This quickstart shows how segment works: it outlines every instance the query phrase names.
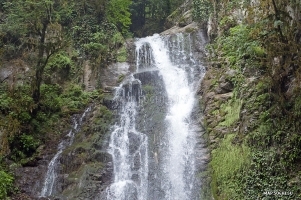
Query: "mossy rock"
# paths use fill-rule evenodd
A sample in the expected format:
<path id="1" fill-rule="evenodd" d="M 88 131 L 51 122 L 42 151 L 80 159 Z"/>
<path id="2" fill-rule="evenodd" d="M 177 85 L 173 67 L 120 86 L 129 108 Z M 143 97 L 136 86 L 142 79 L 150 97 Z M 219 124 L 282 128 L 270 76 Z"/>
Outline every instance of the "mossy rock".
<path id="1" fill-rule="evenodd" d="M 190 11 L 185 12 L 180 19 L 179 18 L 178 24 L 180 27 L 184 27 L 193 22 L 192 11 L 193 10 L 188 10 Z"/>

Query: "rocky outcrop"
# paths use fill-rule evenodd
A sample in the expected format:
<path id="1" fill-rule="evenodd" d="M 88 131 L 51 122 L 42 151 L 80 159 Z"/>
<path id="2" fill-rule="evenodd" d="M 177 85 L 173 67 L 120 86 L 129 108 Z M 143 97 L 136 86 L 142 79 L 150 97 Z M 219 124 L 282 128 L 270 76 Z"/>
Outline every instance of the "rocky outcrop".
<path id="1" fill-rule="evenodd" d="M 96 81 L 94 76 L 92 74 L 92 67 L 89 61 L 88 60 L 84 62 L 83 66 L 84 70 L 83 81 L 84 86 L 85 84 L 85 90 L 87 91 L 91 91 L 95 89 L 97 85 L 97 81 Z"/>
<path id="2" fill-rule="evenodd" d="M 177 26 L 182 27 L 186 26 L 192 23 L 193 21 L 192 13 L 193 5 L 192 0 L 186 0 L 180 7 L 175 10 L 172 14 L 167 17 L 165 24 L 165 28 L 168 29 L 172 28 L 173 26 Z"/>
<path id="3" fill-rule="evenodd" d="M 57 177 L 54 184 L 52 197 L 47 199 L 95 199 L 101 196 L 107 185 L 111 182 L 112 172 L 112 166 L 111 157 L 106 150 L 107 146 L 105 142 L 108 141 L 109 133 L 109 128 L 113 118 L 113 113 L 100 103 L 96 103 L 90 107 L 93 109 L 84 116 L 79 132 L 76 132 L 73 144 L 65 149 L 59 157 L 59 163 L 56 169 Z M 17 186 L 21 193 L 14 195 L 13 199 L 46 199 L 42 197 L 39 197 L 43 187 L 48 165 L 50 161 L 57 152 L 58 143 L 63 139 L 53 138 L 53 140 L 48 142 L 48 145 L 42 146 L 34 157 L 32 161 L 28 162 L 26 166 L 11 166 L 15 174 Z M 61 132 L 67 139 L 70 126 L 65 126 Z M 74 118 L 79 118 L 81 115 L 75 114 Z"/>
<path id="4" fill-rule="evenodd" d="M 95 199 L 100 196 L 110 182 L 112 177 L 112 165 L 111 156 L 106 152 L 107 145 L 105 144 L 109 136 L 109 129 L 113 115 L 107 108 L 100 104 L 95 104 L 91 112 L 88 113 L 80 130 L 76 135 L 73 145 L 68 148 L 64 151 L 60 160 L 60 165 L 59 176 L 56 187 L 57 191 L 57 196 L 61 199 Z"/>
<path id="5" fill-rule="evenodd" d="M 10 85 L 19 84 L 23 84 L 23 82 L 28 82 L 29 77 L 28 76 L 30 75 L 31 71 L 30 69 L 24 61 L 20 60 L 13 60 L 0 66 L 0 84 L 6 82 Z"/>
<path id="6" fill-rule="evenodd" d="M 202 94 L 200 100 L 203 106 L 202 107 L 203 113 L 205 117 L 204 124 L 206 128 L 210 143 L 211 148 L 214 148 L 220 137 L 222 135 L 228 131 L 228 126 L 216 126 L 225 119 L 223 114 L 220 115 L 215 113 L 219 110 L 222 104 L 224 104 L 233 97 L 233 93 L 234 85 L 232 81 L 237 71 L 210 67 L 207 72 L 202 82 L 201 87 L 199 93 Z"/>

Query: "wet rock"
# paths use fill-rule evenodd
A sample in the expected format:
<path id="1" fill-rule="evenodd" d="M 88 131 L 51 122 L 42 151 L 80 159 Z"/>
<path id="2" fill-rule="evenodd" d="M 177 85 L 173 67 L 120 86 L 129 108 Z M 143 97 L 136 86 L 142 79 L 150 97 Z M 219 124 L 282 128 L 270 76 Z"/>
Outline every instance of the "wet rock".
<path id="1" fill-rule="evenodd" d="M 99 151 L 95 151 L 91 156 L 90 161 L 93 162 L 95 161 L 104 163 L 111 162 L 112 159 L 110 154 L 107 152 Z"/>
<path id="2" fill-rule="evenodd" d="M 119 85 L 120 77 L 130 73 L 131 72 L 130 65 L 129 63 L 125 62 L 123 63 L 114 63 L 105 68 L 101 69 L 101 71 L 99 75 L 99 79 L 101 80 L 101 87 L 103 88 L 107 88 L 114 87 Z"/>
<path id="3" fill-rule="evenodd" d="M 206 101 L 207 101 L 214 98 L 215 96 L 215 92 L 209 92 L 205 94 L 205 97 Z"/>
<path id="4" fill-rule="evenodd" d="M 121 102 L 118 101 L 118 99 L 116 100 L 113 99 L 113 97 L 107 96 L 103 99 L 103 105 L 104 105 L 111 110 L 117 110 L 120 106 Z"/>
<path id="5" fill-rule="evenodd" d="M 48 166 L 44 166 L 39 163 L 40 164 L 36 167 L 28 167 L 16 168 L 14 172 L 17 181 L 16 184 L 21 190 L 21 192 L 25 194 L 24 195 L 32 198 L 37 197 L 42 188 L 41 187 L 43 184 L 44 173 L 46 172 Z"/>

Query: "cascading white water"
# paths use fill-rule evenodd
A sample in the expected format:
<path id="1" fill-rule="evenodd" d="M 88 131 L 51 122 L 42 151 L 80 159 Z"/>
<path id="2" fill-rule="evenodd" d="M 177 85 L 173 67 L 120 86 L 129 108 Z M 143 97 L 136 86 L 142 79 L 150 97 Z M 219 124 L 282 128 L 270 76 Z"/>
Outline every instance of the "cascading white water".
<path id="1" fill-rule="evenodd" d="M 148 157 L 147 147 L 150 145 L 146 135 L 138 132 L 135 127 L 137 108 L 137 102 L 133 101 L 127 102 L 123 102 L 122 106 L 120 123 L 114 127 L 114 130 L 111 136 L 110 151 L 113 157 L 114 171 L 114 182 L 107 190 L 107 199 L 115 199 L 121 200 L 130 199 L 145 200 L 155 198 L 159 200 L 190 200 L 198 199 L 198 184 L 195 149 L 197 141 L 196 131 L 194 129 L 195 123 L 191 116 L 193 110 L 197 102 L 195 98 L 196 92 L 202 78 L 205 72 L 205 68 L 194 59 L 191 47 L 191 40 L 190 35 L 179 34 L 171 37 L 169 36 L 164 37 L 157 35 L 140 39 L 136 41 L 136 48 L 137 72 L 153 71 L 156 67 L 163 80 L 168 99 L 167 106 L 167 113 L 165 119 L 166 131 L 156 140 L 159 144 L 159 153 L 153 152 L 154 158 Z M 138 146 L 142 147 L 144 153 L 139 152 L 143 159 L 139 159 L 139 172 L 143 172 L 138 175 L 139 182 L 133 178 L 132 164 L 134 155 L 129 150 L 131 143 L 129 140 L 129 133 L 139 135 L 140 139 L 135 141 Z M 149 163 L 151 159 L 155 159 L 156 169 L 149 169 Z M 153 179 L 149 179 L 147 171 L 155 174 Z M 155 190 L 159 193 L 155 195 L 151 195 L 147 192 Z M 132 78 L 129 82 L 139 82 L 139 80 Z M 124 91 L 122 85 L 117 91 Z M 157 189 L 149 189 L 150 184 Z M 151 184 L 147 181 L 158 181 Z M 123 94 L 123 97 L 132 95 Z"/>
<path id="2" fill-rule="evenodd" d="M 107 200 L 122 200 L 143 199 L 147 199 L 147 193 L 144 188 L 147 188 L 148 160 L 148 139 L 146 135 L 136 130 L 136 125 L 135 121 L 137 110 L 137 103 L 136 98 L 139 97 L 141 89 L 140 82 L 132 76 L 126 83 L 118 88 L 115 96 L 115 100 L 119 100 L 121 104 L 120 119 L 118 123 L 112 128 L 114 129 L 111 136 L 109 147 L 109 152 L 112 156 L 114 165 L 114 182 L 111 186 L 107 188 Z"/>
<path id="3" fill-rule="evenodd" d="M 68 137 L 59 143 L 57 150 L 58 148 L 58 150 L 54 157 L 53 157 L 48 165 L 47 171 L 44 182 L 40 197 L 47 197 L 52 195 L 54 191 L 54 188 L 57 177 L 57 172 L 59 165 L 59 158 L 65 148 L 71 145 L 72 145 L 75 135 L 78 132 L 83 120 L 86 115 L 91 109 L 91 107 L 88 107 L 81 116 L 78 121 L 74 117 L 73 120 L 73 124 L 72 128 L 67 135 Z"/>
<path id="4" fill-rule="evenodd" d="M 169 101 L 168 108 L 168 112 L 166 117 L 167 129 L 165 134 L 166 140 L 163 140 L 162 144 L 163 148 L 167 150 L 163 156 L 162 162 L 163 168 L 162 185 L 165 195 L 163 199 L 176 200 L 186 200 L 195 199 L 192 193 L 196 177 L 194 148 L 195 148 L 196 143 L 195 135 L 191 125 L 191 113 L 196 102 L 195 95 L 198 85 L 202 77 L 203 73 L 199 73 L 199 77 L 193 77 L 194 71 L 199 67 L 204 71 L 202 66 L 195 66 L 195 62 L 192 56 L 190 42 L 184 40 L 183 34 L 179 34 L 174 38 L 165 39 L 158 35 L 141 39 L 138 43 L 143 43 L 148 42 L 153 50 L 153 56 L 155 60 L 155 64 L 163 78 Z"/>

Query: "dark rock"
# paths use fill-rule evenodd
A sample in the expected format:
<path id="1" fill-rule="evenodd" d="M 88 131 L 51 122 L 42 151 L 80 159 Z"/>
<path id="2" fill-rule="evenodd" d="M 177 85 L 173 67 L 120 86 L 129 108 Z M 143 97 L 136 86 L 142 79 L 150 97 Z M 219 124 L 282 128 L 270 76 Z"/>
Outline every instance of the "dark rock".
<path id="1" fill-rule="evenodd" d="M 112 156 L 107 152 L 99 151 L 95 151 L 91 156 L 91 162 L 95 162 L 94 161 L 105 163 L 113 161 L 112 160 Z"/>
<path id="2" fill-rule="evenodd" d="M 116 100 L 115 100 L 111 97 L 105 97 L 103 100 L 103 105 L 104 105 L 111 110 L 115 110 L 119 109 L 121 103 L 118 99 Z"/>
<path id="3" fill-rule="evenodd" d="M 219 86 L 215 88 L 215 92 L 218 94 L 222 94 L 230 92 L 233 90 L 234 86 L 232 83 L 227 81 L 228 82 L 223 82 L 219 84 Z"/>
<path id="4" fill-rule="evenodd" d="M 26 200 L 25 195 L 26 196 L 31 197 L 37 197 L 37 196 L 39 192 L 37 191 L 41 191 L 43 184 L 44 178 L 44 174 L 47 170 L 47 166 L 44 166 L 40 164 L 42 163 L 38 163 L 35 167 L 26 167 L 16 168 L 14 172 L 16 180 L 16 185 L 21 191 L 25 196 L 23 196 Z"/>
<path id="5" fill-rule="evenodd" d="M 0 83 L 1 83 L 5 80 L 9 78 L 12 74 L 12 69 L 10 68 L 0 68 Z"/>
<path id="6" fill-rule="evenodd" d="M 225 82 L 220 84 L 220 88 L 224 90 L 229 92 L 233 90 L 234 86 L 231 82 Z"/>

